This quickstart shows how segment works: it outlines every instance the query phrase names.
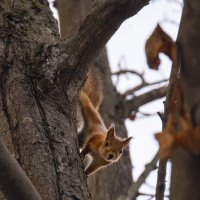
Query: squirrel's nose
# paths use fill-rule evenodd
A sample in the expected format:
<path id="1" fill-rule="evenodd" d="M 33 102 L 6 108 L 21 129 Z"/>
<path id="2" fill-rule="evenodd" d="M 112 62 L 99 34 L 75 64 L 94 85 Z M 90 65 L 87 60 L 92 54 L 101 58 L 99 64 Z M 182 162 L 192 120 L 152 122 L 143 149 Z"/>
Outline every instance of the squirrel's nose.
<path id="1" fill-rule="evenodd" d="M 113 154 L 109 154 L 108 159 L 109 160 L 110 160 L 114 157 Z"/>

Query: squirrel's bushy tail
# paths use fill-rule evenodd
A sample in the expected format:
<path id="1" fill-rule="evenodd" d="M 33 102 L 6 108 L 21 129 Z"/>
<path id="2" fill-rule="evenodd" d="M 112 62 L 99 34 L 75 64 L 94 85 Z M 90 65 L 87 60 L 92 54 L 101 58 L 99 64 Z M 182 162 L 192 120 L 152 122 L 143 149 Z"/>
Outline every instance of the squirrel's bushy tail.
<path id="1" fill-rule="evenodd" d="M 102 93 L 103 85 L 103 84 L 98 72 L 97 73 L 98 69 L 92 68 L 91 67 L 88 73 L 88 77 L 85 83 L 83 88 L 82 89 L 88 96 L 94 107 L 97 111 L 102 102 L 103 96 L 103 91 Z"/>

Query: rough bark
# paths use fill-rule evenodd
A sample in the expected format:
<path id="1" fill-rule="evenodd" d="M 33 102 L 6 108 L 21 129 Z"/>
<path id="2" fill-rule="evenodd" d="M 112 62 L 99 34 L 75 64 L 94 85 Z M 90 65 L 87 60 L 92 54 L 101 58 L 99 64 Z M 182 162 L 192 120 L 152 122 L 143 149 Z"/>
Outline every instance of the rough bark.
<path id="1" fill-rule="evenodd" d="M 197 0 L 191 1 L 185 0 L 185 3 L 183 13 L 182 25 L 180 28 L 179 48 L 181 56 L 181 81 L 185 96 L 188 102 L 192 118 L 193 124 L 196 125 L 200 125 L 200 86 L 199 82 L 200 70 L 199 66 L 200 60 L 199 54 L 200 50 L 200 34 L 199 32 L 200 24 L 199 20 L 200 16 L 200 2 Z M 200 199 L 200 170 L 200 155 L 195 155 L 182 149 L 178 149 L 175 153 L 172 160 L 172 167 L 171 190 L 171 196 L 170 194 L 172 200 L 186 200 L 191 199 L 196 200 Z"/>
<path id="2" fill-rule="evenodd" d="M 58 30 L 56 21 L 53 19 L 52 14 L 46 1 L 7 1 L 1 1 L 0 12 L 0 29 L 1 33 L 0 48 L 0 100 L 0 121 L 1 119 L 0 129 L 3 134 L 3 139 L 12 153 L 13 153 L 21 166 L 26 172 L 28 176 L 36 187 L 43 199 L 53 200 L 58 199 L 88 199 L 90 198 L 83 173 L 81 168 L 82 164 L 78 152 L 78 147 L 76 141 L 75 106 L 76 102 L 66 97 L 64 87 L 56 88 L 56 82 L 54 73 L 55 63 L 58 62 L 57 58 L 48 46 L 58 42 L 59 38 Z"/>

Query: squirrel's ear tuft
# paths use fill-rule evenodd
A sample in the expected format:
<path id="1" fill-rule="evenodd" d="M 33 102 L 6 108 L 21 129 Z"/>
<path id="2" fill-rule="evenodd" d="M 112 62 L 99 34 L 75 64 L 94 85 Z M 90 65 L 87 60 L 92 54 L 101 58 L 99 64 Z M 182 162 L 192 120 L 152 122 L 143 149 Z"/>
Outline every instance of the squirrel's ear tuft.
<path id="1" fill-rule="evenodd" d="M 126 139 L 123 141 L 123 147 L 126 147 L 129 143 L 132 138 L 133 140 L 133 137 L 130 137 Z"/>
<path id="2" fill-rule="evenodd" d="M 106 139 L 110 139 L 114 137 L 115 135 L 115 126 L 113 123 L 108 130 L 107 132 L 107 136 Z"/>

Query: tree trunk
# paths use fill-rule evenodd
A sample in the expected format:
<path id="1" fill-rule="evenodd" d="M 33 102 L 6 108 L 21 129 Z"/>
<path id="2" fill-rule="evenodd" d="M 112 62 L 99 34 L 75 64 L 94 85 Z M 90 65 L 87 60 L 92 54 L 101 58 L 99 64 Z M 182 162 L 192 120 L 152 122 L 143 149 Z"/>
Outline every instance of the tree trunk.
<path id="1" fill-rule="evenodd" d="M 28 176 L 36 187 L 43 199 L 49 200 L 64 199 L 90 199 L 90 197 L 81 167 L 82 163 L 79 157 L 78 148 L 76 137 L 76 122 L 75 124 L 77 93 L 66 96 L 64 85 L 56 85 L 56 77 L 53 70 L 57 62 L 56 54 L 59 50 L 55 47 L 51 49 L 49 45 L 57 44 L 59 37 L 57 24 L 49 8 L 47 1 L 34 0 L 32 1 L 20 1 L 2 0 L 0 7 L 0 30 L 1 34 L 0 47 L 0 113 L 0 128 L 3 139 L 9 149 L 15 156 L 21 166 L 26 172 Z M 75 86 L 69 90 L 76 91 Z"/>
<path id="2" fill-rule="evenodd" d="M 180 27 L 180 37 L 178 40 L 179 48 L 181 56 L 181 81 L 184 93 L 190 109 L 192 120 L 194 126 L 200 126 L 200 79 L 200 67 L 199 69 L 200 59 L 199 55 L 200 49 L 200 34 L 198 30 L 200 29 L 200 11 L 200 1 L 196 0 L 191 1 L 189 0 L 185 0 L 185 2 L 182 19 L 183 21 L 182 27 Z M 172 167 L 171 190 L 171 200 L 186 200 L 190 199 L 195 200 L 200 200 L 200 194 L 200 155 L 195 155 L 183 149 L 178 149 L 175 153 L 172 160 Z"/>

